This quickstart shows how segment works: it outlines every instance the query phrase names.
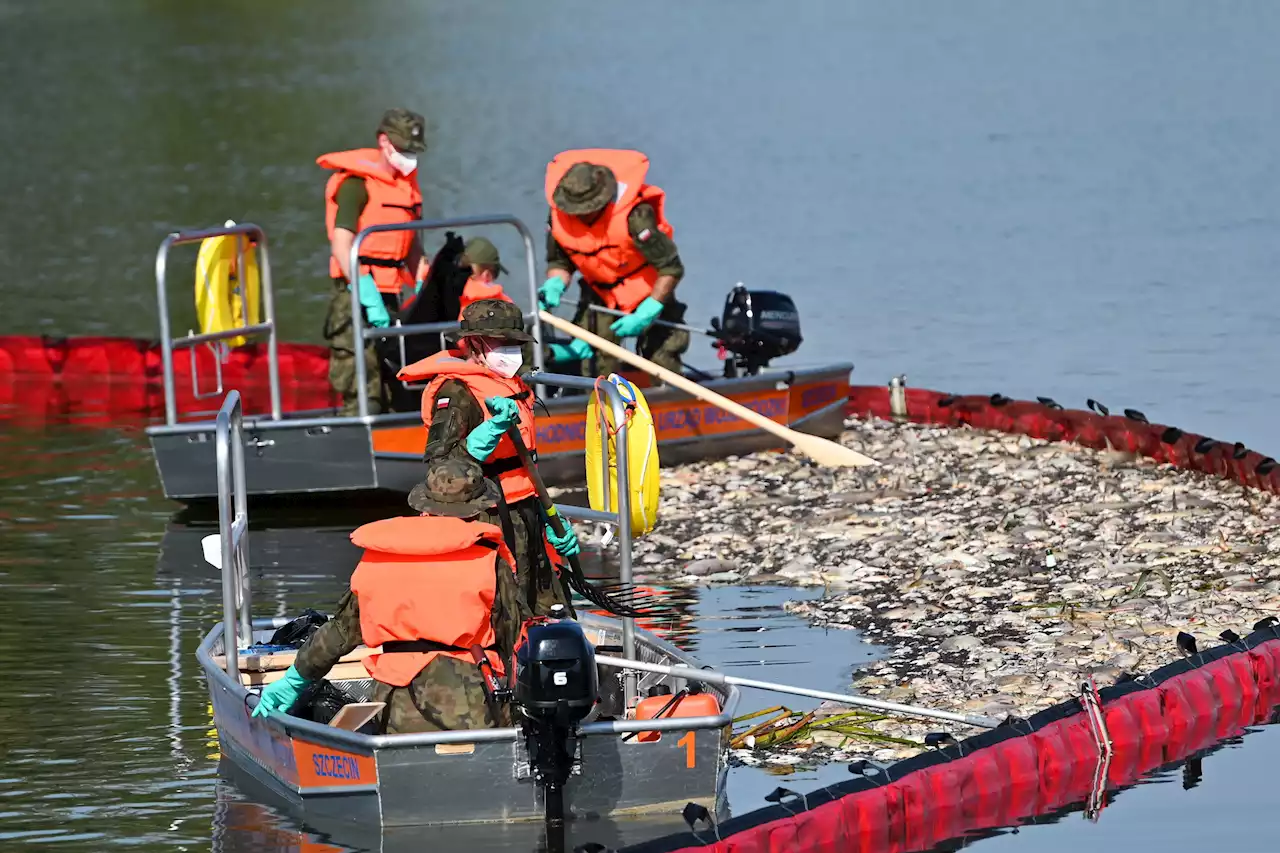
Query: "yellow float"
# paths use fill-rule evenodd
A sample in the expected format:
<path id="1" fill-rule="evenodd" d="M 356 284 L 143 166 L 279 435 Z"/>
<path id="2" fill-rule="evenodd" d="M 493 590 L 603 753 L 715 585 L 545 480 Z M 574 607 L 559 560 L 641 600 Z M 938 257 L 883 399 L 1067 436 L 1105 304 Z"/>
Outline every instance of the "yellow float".
<path id="1" fill-rule="evenodd" d="M 632 536 L 641 536 L 652 530 L 657 520 L 660 491 L 659 473 L 660 467 L 655 426 L 648 405 L 639 389 L 623 377 L 612 374 L 596 381 L 613 383 L 622 396 L 627 410 L 627 445 L 631 526 Z M 608 496 L 610 508 L 616 511 L 618 503 L 617 450 L 617 426 L 610 407 L 601 399 L 602 393 L 598 389 L 588 400 L 585 456 L 589 503 L 594 510 L 605 510 L 605 487 L 602 460 L 606 451 L 608 455 Z"/>
<path id="2" fill-rule="evenodd" d="M 201 243 L 196 265 L 195 284 L 195 302 L 201 333 L 221 332 L 260 322 L 259 271 L 254 248 L 244 235 L 224 235 L 205 239 Z M 234 348 L 244 345 L 248 339 L 243 335 L 220 342 L 226 346 Z M 237 267 L 241 250 L 245 269 L 239 276 Z M 229 220 L 228 226 L 235 224 Z"/>

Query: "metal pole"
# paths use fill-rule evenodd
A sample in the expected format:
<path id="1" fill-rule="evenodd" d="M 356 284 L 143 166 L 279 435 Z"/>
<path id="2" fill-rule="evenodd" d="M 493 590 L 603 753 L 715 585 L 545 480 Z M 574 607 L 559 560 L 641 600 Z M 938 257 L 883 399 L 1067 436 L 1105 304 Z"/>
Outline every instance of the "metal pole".
<path id="1" fill-rule="evenodd" d="M 542 323 L 538 314 L 538 287 L 536 267 L 535 263 L 536 259 L 532 235 L 521 220 L 513 220 L 512 224 L 520 234 L 524 245 L 527 270 L 530 286 L 531 307 L 533 328 L 532 332 L 535 339 L 533 348 L 534 366 L 537 371 L 542 371 L 545 366 Z M 536 383 L 533 390 L 537 398 L 545 398 L 545 386 Z"/>
<path id="2" fill-rule="evenodd" d="M 163 389 L 164 395 L 166 424 L 172 426 L 177 420 L 173 365 L 173 352 L 165 283 L 168 251 L 179 237 L 177 232 L 168 235 L 162 242 L 157 254 L 155 266 L 157 285 L 157 300 L 160 328 L 160 339 L 162 354 Z"/>
<path id="3" fill-rule="evenodd" d="M 233 432 L 232 425 L 234 412 L 238 412 L 241 398 L 237 390 L 229 392 L 215 420 L 215 445 L 218 494 L 219 529 L 222 568 L 223 634 L 227 673 L 239 683 L 237 629 L 237 605 L 236 572 L 233 560 L 232 523 Z"/>
<path id="4" fill-rule="evenodd" d="M 364 355 L 365 347 L 362 306 L 359 300 L 359 249 L 365 236 L 373 231 L 378 226 L 372 226 L 358 233 L 354 239 L 350 250 L 348 284 L 351 301 L 351 325 L 353 341 L 353 357 L 355 362 L 358 404 L 358 415 L 362 418 L 368 417 L 369 411 L 367 392 L 367 367 Z"/>
<path id="5" fill-rule="evenodd" d="M 248 644 L 252 637 L 251 596 L 248 557 L 248 540 L 249 534 L 247 500 L 247 489 L 244 450 L 243 415 L 238 398 L 232 417 L 232 483 L 235 515 L 232 525 L 235 553 L 234 563 L 240 597 L 239 612 L 240 634 Z"/>
<path id="6" fill-rule="evenodd" d="M 994 728 L 1000 725 L 1000 721 L 989 717 L 960 714 L 916 706 L 905 705 L 848 694 L 837 693 L 731 676 L 708 669 L 697 669 L 686 666 L 669 666 L 600 655 L 595 656 L 596 663 L 615 667 L 669 675 L 689 680 L 722 685 L 734 685 L 826 700 L 908 716 L 941 720 L 987 728 Z"/>
<path id="7" fill-rule="evenodd" d="M 617 501 L 617 511 L 619 531 L 619 562 L 620 582 L 630 585 L 633 579 L 631 518 L 629 485 L 628 432 L 625 407 L 620 392 L 615 384 L 608 381 L 610 403 L 617 431 L 615 440 L 618 488 Z M 627 659 L 636 660 L 635 619 L 626 616 L 623 620 L 623 654 Z M 632 707 L 637 698 L 638 689 L 636 672 L 629 671 L 624 673 L 624 693 L 628 707 Z"/>
<path id="8" fill-rule="evenodd" d="M 278 360 L 278 332 L 276 323 L 273 286 L 266 235 L 262 229 L 257 229 L 257 243 L 260 260 L 260 271 L 265 319 L 270 328 L 268 335 L 268 355 L 269 389 L 272 420 L 278 421 L 282 419 L 281 393 Z M 246 321 L 249 313 L 246 307 Z"/>

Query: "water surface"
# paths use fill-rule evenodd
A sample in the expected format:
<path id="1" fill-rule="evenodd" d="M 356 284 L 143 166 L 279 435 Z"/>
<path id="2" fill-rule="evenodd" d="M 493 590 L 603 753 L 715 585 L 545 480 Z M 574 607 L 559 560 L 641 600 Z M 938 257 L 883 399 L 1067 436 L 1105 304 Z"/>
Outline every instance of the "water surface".
<path id="1" fill-rule="evenodd" d="M 716 314 L 734 281 L 792 293 L 802 312 L 805 346 L 785 363 L 852 360 L 864 384 L 904 371 L 912 385 L 1137 407 L 1154 419 L 1276 453 L 1276 272 L 1280 267 L 1280 77 L 1275 75 L 1280 6 L 1258 0 L 1230 3 L 977 0 L 963 4 L 760 0 L 661 4 L 364 1 L 300 0 L 182 4 L 152 0 L 0 0 L 0 138 L 10 162 L 1 172 L 0 333 L 156 335 L 153 254 L 166 232 L 236 220 L 258 222 L 270 234 L 284 339 L 317 341 L 328 288 L 318 154 L 366 144 L 383 109 L 404 103 L 427 114 L 432 144 L 421 169 L 427 216 L 513 212 L 537 231 L 545 216 L 541 173 L 552 155 L 569 147 L 630 146 L 650 154 L 689 273 L 679 292 L 699 322 Z M 218 610 L 217 585 L 163 499 L 139 430 L 57 417 L 59 396 L 87 393 L 81 388 L 3 387 L 0 430 L 0 675 L 0 847 L 20 849 L 201 849 L 275 850 L 289 823 L 254 808 L 218 780 L 206 699 L 191 653 Z M 1206 758 L 1202 783 L 1183 792 L 1177 770 L 1121 795 L 1096 826 L 1074 818 L 977 842 L 978 847 L 1273 850 L 1266 809 L 1280 739 L 1269 729 Z M 699 590 L 689 642 L 707 662 L 838 689 L 863 651 L 844 633 L 804 632 L 775 609 L 783 593 Z M 341 583 L 303 535 L 255 538 L 255 585 L 262 615 L 333 603 Z M 189 276 L 176 261 L 169 289 L 178 331 L 194 323 Z M 337 543 L 371 508 L 324 518 L 317 540 Z M 752 804 L 775 780 L 735 775 L 734 808 Z M 841 767 L 801 773 L 783 784 L 802 789 L 843 777 Z M 509 233 L 490 231 L 514 270 L 518 245 Z M 712 364 L 711 352 L 695 341 L 694 363 Z"/>

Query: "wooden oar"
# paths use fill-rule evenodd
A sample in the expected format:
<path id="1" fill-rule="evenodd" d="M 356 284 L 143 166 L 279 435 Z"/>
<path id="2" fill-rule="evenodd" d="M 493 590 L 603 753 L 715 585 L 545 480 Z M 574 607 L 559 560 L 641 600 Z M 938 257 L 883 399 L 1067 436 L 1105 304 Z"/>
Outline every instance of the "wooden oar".
<path id="1" fill-rule="evenodd" d="M 538 311 L 541 321 L 567 334 L 585 341 L 598 351 L 606 353 L 634 366 L 691 395 L 719 407 L 756 426 L 786 441 L 819 464 L 832 467 L 857 467 L 878 465 L 876 461 L 852 449 L 827 439 L 794 430 L 777 423 L 752 410 L 633 353 L 547 311 Z"/>

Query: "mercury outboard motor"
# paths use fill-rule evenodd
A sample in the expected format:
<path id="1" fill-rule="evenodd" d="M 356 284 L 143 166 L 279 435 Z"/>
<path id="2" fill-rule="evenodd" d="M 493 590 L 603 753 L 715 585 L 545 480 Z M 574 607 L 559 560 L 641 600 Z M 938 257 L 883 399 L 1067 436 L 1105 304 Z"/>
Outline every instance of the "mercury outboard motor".
<path id="1" fill-rule="evenodd" d="M 541 618 L 528 621 L 515 651 L 514 674 L 514 704 L 520 715 L 534 779 L 544 791 L 545 816 L 550 849 L 562 849 L 564 810 L 563 791 L 573 770 L 577 745 L 576 726 L 590 713 L 598 698 L 598 676 L 593 647 L 576 621 L 559 618 L 565 611 L 562 605 L 552 607 L 551 619 Z"/>
<path id="2" fill-rule="evenodd" d="M 802 342 L 798 310 L 790 297 L 780 292 L 759 290 L 749 291 L 740 283 L 727 296 L 722 318 L 712 318 L 711 324 L 718 337 L 714 345 L 721 346 L 730 354 L 725 363 L 724 374 L 726 378 L 755 375 L 773 359 L 794 353 Z"/>

